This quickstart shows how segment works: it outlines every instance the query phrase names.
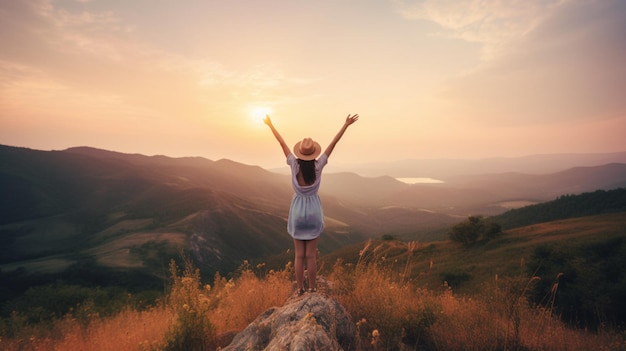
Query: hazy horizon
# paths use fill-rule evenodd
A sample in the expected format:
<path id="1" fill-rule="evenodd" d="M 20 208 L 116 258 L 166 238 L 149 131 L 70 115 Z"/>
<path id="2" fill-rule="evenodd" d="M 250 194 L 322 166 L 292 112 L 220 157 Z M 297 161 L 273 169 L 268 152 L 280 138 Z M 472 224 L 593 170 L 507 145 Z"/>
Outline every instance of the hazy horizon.
<path id="1" fill-rule="evenodd" d="M 325 146 L 339 129 L 348 113 L 360 113 L 361 119 L 349 129 L 333 155 L 333 164 L 358 164 L 414 159 L 477 159 L 545 154 L 626 152 L 626 99 L 622 98 L 626 87 L 626 1 L 561 0 L 507 4 L 497 1 L 418 1 L 386 0 L 364 3 L 355 0 L 308 2 L 189 1 L 183 4 L 160 0 L 147 3 L 80 0 L 31 0 L 0 2 L 0 144 L 54 151 L 83 145 L 123 153 L 232 160 L 269 169 L 284 166 L 284 155 L 261 118 L 267 111 L 289 145 L 309 135 Z"/>

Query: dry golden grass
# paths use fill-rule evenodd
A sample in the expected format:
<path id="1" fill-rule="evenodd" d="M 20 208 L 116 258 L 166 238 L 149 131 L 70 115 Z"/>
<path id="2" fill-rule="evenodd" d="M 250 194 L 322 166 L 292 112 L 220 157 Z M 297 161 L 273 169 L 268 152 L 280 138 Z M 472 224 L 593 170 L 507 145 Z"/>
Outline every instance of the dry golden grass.
<path id="1" fill-rule="evenodd" d="M 127 309 L 113 317 L 102 319 L 94 317 L 87 327 L 82 326 L 78 321 L 70 317 L 65 318 L 55 322 L 53 326 L 45 330 L 35 327 L 23 331 L 22 337 L 17 339 L 0 341 L 0 349 L 8 351 L 13 350 L 65 350 L 69 351 L 90 350 L 110 351 L 127 350 L 150 350 L 161 344 L 162 340 L 174 317 L 164 308 L 155 308 L 145 311 L 139 311 Z"/>
<path id="2" fill-rule="evenodd" d="M 569 328 L 547 309 L 532 306 L 528 303 L 527 295 L 536 278 L 530 277 L 501 280 L 485 287 L 481 295 L 472 298 L 455 295 L 451 289 L 445 285 L 438 291 L 418 289 L 415 283 L 404 278 L 411 275 L 405 270 L 410 264 L 392 269 L 393 264 L 385 264 L 382 246 L 372 247 L 369 242 L 360 253 L 360 259 L 355 265 L 338 263 L 334 267 L 330 276 L 335 286 L 334 295 L 346 308 L 357 322 L 359 333 L 359 350 L 414 350 L 421 349 L 447 351 L 462 350 L 625 350 L 624 333 L 606 331 L 594 333 Z M 406 248 L 411 255 L 413 248 L 409 243 Z"/>
<path id="3" fill-rule="evenodd" d="M 180 341 L 180 332 L 204 330 L 209 327 L 211 334 L 201 337 L 202 348 L 191 347 L 195 350 L 208 349 L 207 345 L 216 344 L 219 334 L 243 329 L 261 313 L 271 307 L 283 305 L 292 292 L 291 265 L 280 271 L 270 271 L 263 274 L 261 278 L 252 272 L 251 268 L 246 265 L 240 270 L 239 278 L 228 280 L 217 276 L 213 286 L 201 283 L 198 271 L 189 267 L 184 268 L 181 274 L 176 271 L 177 267 L 172 267 L 172 287 L 160 305 L 145 311 L 139 311 L 128 308 L 115 316 L 107 318 L 101 318 L 96 315 L 91 316 L 87 325 L 69 316 L 46 325 L 24 326 L 16 337 L 10 339 L 0 335 L 0 350 L 6 351 L 39 350 L 87 350 L 94 351 L 159 350 L 176 349 L 177 345 L 172 345 Z M 198 328 L 197 319 L 204 316 L 211 325 L 202 325 Z"/>
<path id="4" fill-rule="evenodd" d="M 372 247 L 369 241 L 360 253 L 361 258 L 356 265 L 343 265 L 340 261 L 335 265 L 329 279 L 333 282 L 333 295 L 350 313 L 357 322 L 359 337 L 359 346 L 361 350 L 388 350 L 398 346 L 402 340 L 414 343 L 419 342 L 428 327 L 432 322 L 438 309 L 434 299 L 434 295 L 429 291 L 412 289 L 403 277 L 411 275 L 406 270 L 409 264 L 404 265 L 398 273 L 383 266 L 384 256 L 378 256 L 382 246 Z M 408 243 L 407 248 L 411 253 L 415 248 L 415 243 Z"/>
<path id="5" fill-rule="evenodd" d="M 219 302 L 218 306 L 210 312 L 210 318 L 219 333 L 243 329 L 259 315 L 270 307 L 282 306 L 293 292 L 292 274 L 291 263 L 282 271 L 271 271 L 260 278 L 249 269 L 242 270 L 241 275 L 236 282 L 227 282 L 222 278 L 216 278 L 214 296 Z"/>
<path id="6" fill-rule="evenodd" d="M 561 322 L 548 310 L 531 306 L 526 302 L 525 295 L 534 278 L 503 279 L 488 284 L 481 296 L 471 298 L 455 295 L 451 289 L 445 286 L 436 291 L 415 288 L 416 282 L 407 280 L 409 264 L 387 265 L 379 247 L 372 247 L 370 243 L 361 251 L 361 258 L 357 264 L 336 263 L 329 275 L 329 295 L 339 300 L 357 323 L 359 345 L 357 351 L 390 350 L 435 350 L 442 351 L 467 350 L 626 350 L 623 333 L 604 330 L 597 334 L 569 328 Z M 48 326 L 24 327 L 18 337 L 12 339 L 0 338 L 0 349 L 8 351 L 29 350 L 138 350 L 142 351 L 177 349 L 172 340 L 179 340 L 187 329 L 195 337 L 205 337 L 196 350 L 214 349 L 220 334 L 242 329 L 269 307 L 282 305 L 291 295 L 293 288 L 291 264 L 282 270 L 260 273 L 263 267 L 251 268 L 244 264 L 236 279 L 228 280 L 217 275 L 212 285 L 201 284 L 197 270 L 186 268 L 179 274 L 178 269 L 173 269 L 172 286 L 162 305 L 145 311 L 138 311 L 128 308 L 115 316 L 107 318 L 93 317 L 87 326 L 68 316 Z M 198 318 L 206 318 L 208 322 L 196 330 Z M 411 252 L 415 249 L 415 244 L 408 243 L 405 249 Z"/>
<path id="7" fill-rule="evenodd" d="M 602 333 L 597 334 L 569 328 L 547 311 L 522 303 L 517 306 L 519 318 L 519 333 L 515 335 L 515 322 L 507 310 L 510 310 L 503 301 L 494 301 L 490 302 L 465 298 L 455 297 L 451 292 L 440 296 L 439 301 L 443 311 L 429 330 L 432 345 L 437 350 L 552 350 L 556 351 L 577 350 L 623 350 L 625 346 L 623 337 L 618 334 Z"/>

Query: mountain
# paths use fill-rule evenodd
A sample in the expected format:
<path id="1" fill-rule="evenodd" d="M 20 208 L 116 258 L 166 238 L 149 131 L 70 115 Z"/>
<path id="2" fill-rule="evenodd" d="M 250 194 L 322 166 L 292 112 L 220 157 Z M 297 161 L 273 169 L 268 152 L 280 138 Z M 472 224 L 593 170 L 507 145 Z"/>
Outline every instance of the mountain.
<path id="1" fill-rule="evenodd" d="M 286 232 L 286 219 L 292 194 L 289 177 L 228 160 L 213 161 L 201 158 L 176 158 L 124 154 L 84 147 L 58 151 L 41 151 L 0 145 L 0 263 L 2 270 L 9 271 L 21 267 L 30 272 L 59 272 L 85 260 L 93 260 L 97 265 L 118 269 L 134 269 L 152 272 L 163 269 L 170 257 L 179 256 L 181 251 L 189 251 L 205 271 L 226 273 L 233 270 L 246 259 L 256 259 L 286 251 L 292 247 L 291 239 Z M 372 209 L 361 209 L 354 204 L 323 195 L 328 227 L 320 249 L 328 251 L 346 244 L 359 242 L 379 233 L 379 219 L 370 216 Z M 398 228 L 411 227 L 399 221 Z"/>
<path id="2" fill-rule="evenodd" d="M 413 159 L 365 164 L 346 165 L 350 171 L 369 176 L 390 176 L 399 178 L 406 177 L 427 177 L 445 180 L 450 177 L 494 173 L 505 173 L 510 172 L 530 174 L 550 174 L 576 167 L 588 167 L 599 166 L 611 163 L 626 163 L 626 152 L 613 152 L 615 153 L 567 154 L 543 154 L 518 157 L 499 157 L 479 159 Z"/>
<path id="3" fill-rule="evenodd" d="M 506 211 L 514 202 L 522 205 L 550 201 L 563 194 L 575 194 L 602 189 L 609 190 L 626 186 L 626 164 L 617 164 L 616 163 L 592 167 L 577 167 L 556 173 L 540 175 L 508 172 L 496 174 L 483 174 L 449 177 L 445 183 L 427 184 L 405 184 L 386 176 L 367 178 L 345 173 L 331 175 L 325 178 L 324 188 L 339 198 L 352 201 L 362 205 L 378 208 L 392 206 L 425 210 L 448 215 L 465 217 L 472 214 L 494 215 Z"/>
<path id="4" fill-rule="evenodd" d="M 0 145 L 0 270 L 10 272 L 22 267 L 25 272 L 56 273 L 84 263 L 116 270 L 134 270 L 157 276 L 166 274 L 169 259 L 187 251 L 205 273 L 231 272 L 246 259 L 258 260 L 285 252 L 293 246 L 286 230 L 286 219 L 292 194 L 289 176 L 228 160 L 214 161 L 197 157 L 176 158 L 120 153 L 86 147 L 73 148 L 61 151 L 42 151 Z M 519 173 L 488 174 L 451 178 L 442 184 L 405 184 L 389 176 L 365 177 L 352 173 L 325 173 L 321 193 L 327 227 L 319 250 L 326 252 L 384 234 L 424 241 L 442 238 L 446 228 L 470 214 L 498 214 L 506 211 L 505 202 L 542 202 L 567 193 L 592 189 L 610 189 L 626 183 L 626 164 L 608 164 L 603 166 L 574 168 L 553 174 L 535 175 Z"/>
<path id="5" fill-rule="evenodd" d="M 2 166 L 0 177 L 2 195 L 0 223 L 2 263 L 25 264 L 36 269 L 45 258 L 55 259 L 53 267 L 64 268 L 87 257 L 96 259 L 99 264 L 119 268 L 146 268 L 146 257 L 162 256 L 167 266 L 166 254 L 177 254 L 177 247 L 196 251 L 198 260 L 212 270 L 231 268 L 246 257 L 257 257 L 289 248 L 290 241 L 284 234 L 283 208 L 279 204 L 288 202 L 291 195 L 285 180 L 257 167 L 235 165 L 229 161 L 212 161 L 201 159 L 179 159 L 118 154 L 85 148 L 48 152 L 2 147 L 0 151 Z"/>

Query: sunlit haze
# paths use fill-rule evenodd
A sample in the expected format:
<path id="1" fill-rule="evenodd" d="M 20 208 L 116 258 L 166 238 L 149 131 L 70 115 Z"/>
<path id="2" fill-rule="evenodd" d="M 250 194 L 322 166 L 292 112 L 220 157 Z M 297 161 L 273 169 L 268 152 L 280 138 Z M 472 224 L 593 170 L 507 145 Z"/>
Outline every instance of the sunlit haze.
<path id="1" fill-rule="evenodd" d="M 262 120 L 266 112 L 289 145 L 309 135 L 325 146 L 339 129 L 348 114 L 358 113 L 361 119 L 351 127 L 333 153 L 332 162 L 348 164 L 422 158 L 468 158 L 509 157 L 549 153 L 586 153 L 626 151 L 626 0 L 463 1 L 451 0 L 309 1 L 195 1 L 11 0 L 0 2 L 0 144 L 46 150 L 59 150 L 75 146 L 90 146 L 120 152 L 173 156 L 200 156 L 215 160 L 225 158 L 269 168 L 284 166 L 284 155 Z"/>

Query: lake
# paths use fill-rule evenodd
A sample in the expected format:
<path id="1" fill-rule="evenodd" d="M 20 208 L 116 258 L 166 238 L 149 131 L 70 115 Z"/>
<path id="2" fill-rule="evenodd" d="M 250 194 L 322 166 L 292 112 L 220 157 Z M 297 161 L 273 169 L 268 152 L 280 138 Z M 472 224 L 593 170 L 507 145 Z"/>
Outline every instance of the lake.
<path id="1" fill-rule="evenodd" d="M 424 177 L 410 177 L 408 178 L 396 178 L 397 180 L 407 184 L 437 184 L 444 183 L 443 181 L 436 179 Z"/>

